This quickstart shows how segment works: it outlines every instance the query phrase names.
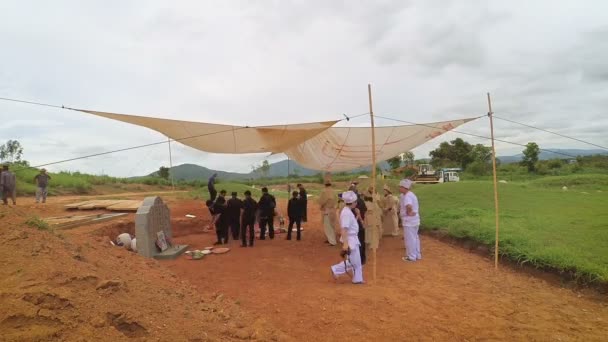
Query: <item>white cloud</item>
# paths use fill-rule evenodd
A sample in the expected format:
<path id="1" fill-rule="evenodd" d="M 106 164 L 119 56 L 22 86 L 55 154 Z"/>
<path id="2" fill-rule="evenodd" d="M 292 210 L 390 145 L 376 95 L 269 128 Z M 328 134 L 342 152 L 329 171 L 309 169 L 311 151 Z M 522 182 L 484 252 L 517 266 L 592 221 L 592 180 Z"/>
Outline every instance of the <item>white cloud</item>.
<path id="1" fill-rule="evenodd" d="M 607 48 L 605 15 L 608 5 L 601 1 L 574 2 L 568 1 L 505 2 L 497 1 L 379 1 L 367 3 L 308 1 L 254 2 L 240 1 L 206 2 L 180 2 L 180 7 L 157 1 L 121 2 L 91 1 L 82 3 L 67 1 L 41 2 L 34 7 L 19 1 L 3 1 L 0 7 L 0 97 L 12 97 L 80 108 L 218 123 L 256 125 L 326 120 L 367 112 L 367 82 L 374 86 L 374 111 L 379 115 L 420 123 L 482 115 L 487 112 L 485 92 L 492 92 L 494 112 L 499 116 L 532 124 L 607 146 L 605 109 L 608 105 Z M 164 140 L 162 135 L 145 129 L 76 112 L 0 101 L 0 139 L 19 139 L 25 147 L 25 157 L 34 165 Z M 169 163 L 166 144 L 55 165 L 50 170 L 67 169 L 124 176 L 142 175 Z M 260 163 L 266 155 L 230 156 L 202 153 L 174 143 L 174 164 L 195 163 L 217 169 L 248 172 L 252 163 Z M 519 143 L 537 141 L 541 147 L 587 147 L 582 144 L 503 122 L 496 122 L 496 136 Z M 462 126 L 458 130 L 486 136 L 490 134 L 486 118 Z M 440 142 L 460 136 L 452 132 L 414 150 L 420 158 Z M 498 142 L 498 154 L 519 153 L 519 147 Z M 363 116 L 347 124 L 360 126 L 367 121 Z M 483 143 L 488 141 L 464 136 L 467 141 Z M 396 124 L 386 120 L 378 120 L 379 126 Z"/>

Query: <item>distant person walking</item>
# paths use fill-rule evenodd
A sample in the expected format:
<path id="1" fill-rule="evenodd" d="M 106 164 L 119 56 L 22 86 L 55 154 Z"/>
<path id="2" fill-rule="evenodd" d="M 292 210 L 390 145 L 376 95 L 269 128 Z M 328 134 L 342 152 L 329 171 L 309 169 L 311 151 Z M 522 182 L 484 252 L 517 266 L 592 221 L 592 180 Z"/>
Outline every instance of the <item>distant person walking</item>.
<path id="1" fill-rule="evenodd" d="M 307 192 L 305 188 L 304 188 L 302 184 L 297 184 L 298 189 L 299 187 L 299 192 L 300 200 L 302 201 L 303 209 L 302 222 L 306 223 L 307 221 Z"/>
<path id="2" fill-rule="evenodd" d="M 289 223 L 287 233 L 287 240 L 291 240 L 293 225 L 295 224 L 297 228 L 297 234 L 296 239 L 301 241 L 301 226 L 304 209 L 304 201 L 300 198 L 298 198 L 299 195 L 297 191 L 293 191 L 292 196 L 288 203 L 288 213 Z"/>
<path id="3" fill-rule="evenodd" d="M 16 205 L 16 179 L 15 174 L 9 171 L 9 164 L 4 164 L 2 170 L 0 177 L 0 187 L 2 190 L 2 199 L 4 205 L 8 205 L 8 198 L 11 197 L 13 205 Z"/>
<path id="4" fill-rule="evenodd" d="M 45 203 L 47 197 L 48 191 L 47 187 L 50 179 L 52 178 L 48 175 L 46 169 L 42 168 L 39 173 L 34 177 L 34 181 L 37 187 L 36 194 L 36 203 L 41 203 L 39 202 Z"/>
<path id="5" fill-rule="evenodd" d="M 409 262 L 414 262 L 422 259 L 418 232 L 420 223 L 419 208 L 418 200 L 415 194 L 411 191 L 412 181 L 405 179 L 400 182 L 400 191 L 401 195 L 400 202 L 400 215 L 401 215 L 404 228 L 404 237 L 406 249 L 406 255 L 402 259 Z"/>
<path id="6" fill-rule="evenodd" d="M 227 211 L 229 223 L 230 230 L 232 234 L 233 240 L 238 240 L 240 231 L 241 211 L 243 207 L 243 201 L 237 197 L 237 192 L 232 192 L 230 198 L 227 203 Z"/>
<path id="7" fill-rule="evenodd" d="M 241 247 L 247 247 L 247 232 L 249 232 L 249 247 L 253 247 L 255 235 L 254 226 L 255 226 L 256 214 L 258 207 L 257 203 L 251 196 L 251 192 L 248 190 L 244 192 L 245 198 L 243 201 L 243 207 L 241 225 Z"/>
<path id="8" fill-rule="evenodd" d="M 215 188 L 215 184 L 217 175 L 217 173 L 214 173 L 209 179 L 207 184 L 209 195 L 210 193 L 210 200 L 214 202 L 217 196 L 217 192 Z"/>
<path id="9" fill-rule="evenodd" d="M 269 194 L 267 188 L 263 186 L 262 191 L 262 195 L 260 198 L 258 205 L 259 209 L 260 227 L 260 240 L 265 240 L 267 227 L 268 227 L 268 233 L 270 239 L 274 239 L 274 218 L 276 205 L 276 201 L 275 197 Z"/>
<path id="10" fill-rule="evenodd" d="M 325 182 L 325 188 L 319 196 L 317 203 L 319 204 L 322 215 L 322 223 L 324 227 L 324 231 L 326 236 L 326 243 L 335 246 L 336 244 L 336 236 L 340 234 L 340 231 L 336 208 L 337 207 L 338 199 L 333 190 L 330 182 Z"/>

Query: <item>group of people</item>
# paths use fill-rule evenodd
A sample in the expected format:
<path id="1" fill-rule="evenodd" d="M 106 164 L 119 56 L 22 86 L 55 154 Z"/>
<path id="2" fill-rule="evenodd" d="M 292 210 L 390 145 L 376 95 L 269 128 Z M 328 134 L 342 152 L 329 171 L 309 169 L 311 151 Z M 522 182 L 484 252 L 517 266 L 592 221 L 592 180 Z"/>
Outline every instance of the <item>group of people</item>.
<path id="1" fill-rule="evenodd" d="M 268 192 L 266 187 L 262 188 L 262 194 L 258 201 L 253 198 L 250 190 L 244 192 L 245 198 L 241 200 L 236 192 L 231 192 L 231 199 L 226 199 L 227 190 L 221 190 L 218 195 L 215 185 L 217 174 L 214 174 L 208 181 L 208 190 L 211 197 L 205 202 L 212 217 L 212 223 L 215 227 L 217 238 L 215 245 L 227 244 L 231 234 L 234 240 L 241 239 L 241 247 L 253 247 L 255 238 L 255 223 L 259 222 L 260 232 L 260 240 L 266 240 L 266 232 L 271 240 L 275 237 L 274 219 L 277 215 L 276 205 L 276 198 Z M 296 239 L 301 241 L 302 222 L 307 222 L 307 193 L 302 184 L 298 184 L 299 191 L 294 191 L 288 205 L 287 209 L 289 222 L 287 230 L 287 240 L 292 240 L 292 228 L 296 225 Z"/>
<path id="2" fill-rule="evenodd" d="M 341 245 L 343 261 L 331 267 L 331 275 L 335 278 L 346 273 L 351 274 L 352 282 L 356 284 L 363 284 L 363 266 L 366 262 L 366 244 L 377 249 L 381 235 L 399 236 L 399 220 L 402 224 L 406 252 L 402 259 L 406 262 L 415 262 L 422 259 L 418 234 L 420 220 L 418 199 L 412 191 L 412 180 L 404 179 L 399 182 L 400 198 L 396 199 L 388 186 L 383 187 L 384 197 L 375 194 L 371 188 L 365 193 L 359 193 L 356 182 L 353 182 L 347 191 L 336 196 L 329 181 L 325 181 L 325 188 L 321 193 L 317 202 L 321 210 L 326 239 L 325 243 L 332 246 Z M 244 192 L 245 198 L 241 200 L 236 192 L 232 192 L 230 199 L 226 200 L 226 191 L 222 190 L 218 194 L 215 188 L 216 173 L 209 179 L 208 188 L 211 197 L 206 203 L 212 217 L 212 223 L 215 227 L 217 238 L 216 245 L 227 243 L 231 234 L 234 240 L 241 239 L 241 247 L 253 247 L 255 236 L 254 226 L 258 221 L 260 229 L 260 240 L 265 240 L 267 231 L 270 239 L 274 239 L 274 219 L 277 214 L 275 197 L 269 193 L 266 187 L 262 188 L 262 195 L 257 202 L 249 191 Z M 293 227 L 296 226 L 296 239 L 301 241 L 301 224 L 307 221 L 307 193 L 302 185 L 298 184 L 299 191 L 294 191 L 288 203 L 287 210 L 289 221 L 287 229 L 287 240 L 291 240 Z"/>
<path id="3" fill-rule="evenodd" d="M 5 163 L 0 171 L 0 192 L 3 203 L 3 205 L 9 205 L 9 197 L 11 200 L 13 205 L 16 205 L 16 176 L 13 172 L 9 170 L 9 165 Z M 44 167 L 34 178 L 34 182 L 36 185 L 36 203 L 45 203 L 48 195 L 48 183 L 51 178 Z"/>
<path id="4" fill-rule="evenodd" d="M 348 272 L 352 272 L 351 278 L 354 284 L 363 284 L 363 266 L 366 261 L 365 246 L 366 242 L 373 244 L 378 241 L 366 240 L 365 217 L 367 209 L 366 200 L 373 204 L 378 201 L 372 191 L 368 191 L 368 196 L 359 195 L 354 183 L 348 191 L 341 194 L 341 199 L 345 205 L 341 210 L 339 219 L 340 231 L 340 241 L 342 245 L 342 254 L 344 261 L 331 266 L 331 275 L 335 278 Z M 399 206 L 399 213 L 403 226 L 406 252 L 402 260 L 406 262 L 415 262 L 422 259 L 418 232 L 420 223 L 419 204 L 416 195 L 411 191 L 412 181 L 407 178 L 399 182 L 400 193 Z M 389 212 L 395 211 L 393 206 L 382 208 L 384 217 Z M 395 224 L 391 214 L 387 218 L 390 224 Z M 390 196 L 390 189 L 385 187 L 385 197 Z M 372 227 L 367 227 L 371 233 L 375 233 Z"/>

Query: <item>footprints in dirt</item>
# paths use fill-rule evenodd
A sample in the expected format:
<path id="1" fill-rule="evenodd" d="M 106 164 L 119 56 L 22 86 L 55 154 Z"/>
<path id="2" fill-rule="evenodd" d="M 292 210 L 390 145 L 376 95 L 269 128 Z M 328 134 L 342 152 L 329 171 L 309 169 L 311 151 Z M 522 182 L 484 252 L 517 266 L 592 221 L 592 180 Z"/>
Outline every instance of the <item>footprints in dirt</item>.
<path id="1" fill-rule="evenodd" d="M 107 313 L 106 317 L 108 324 L 112 326 L 122 333 L 126 336 L 131 338 L 144 337 L 148 335 L 147 330 L 136 321 L 129 320 L 126 314 L 122 313 Z"/>
<path id="2" fill-rule="evenodd" d="M 32 317 L 20 314 L 16 314 L 5 318 L 0 324 L 0 331 L 2 331 L 2 337 L 9 341 L 20 340 L 44 340 L 58 337 L 61 331 L 64 327 L 63 323 L 57 319 L 43 316 L 36 316 Z"/>
<path id="3" fill-rule="evenodd" d="M 41 308 L 51 310 L 59 310 L 69 308 L 73 306 L 68 299 L 59 296 L 55 294 L 49 293 L 26 293 L 22 298 L 24 301 L 29 302 Z"/>

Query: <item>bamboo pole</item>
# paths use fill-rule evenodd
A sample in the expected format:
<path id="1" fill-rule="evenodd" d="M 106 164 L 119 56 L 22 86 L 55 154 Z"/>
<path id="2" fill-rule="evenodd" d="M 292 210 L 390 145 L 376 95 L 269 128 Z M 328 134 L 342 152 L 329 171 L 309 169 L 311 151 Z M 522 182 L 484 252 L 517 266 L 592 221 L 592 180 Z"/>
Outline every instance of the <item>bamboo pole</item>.
<path id="1" fill-rule="evenodd" d="M 375 132 L 375 128 L 373 110 L 372 99 L 371 84 L 368 84 L 368 92 L 369 106 L 371 125 L 371 130 L 372 152 L 372 198 L 374 198 L 376 193 L 376 153 Z M 376 281 L 377 269 L 377 253 L 376 248 L 372 248 L 373 260 L 373 278 L 374 282 Z M 366 244 L 363 240 L 362 244 Z"/>
<path id="2" fill-rule="evenodd" d="M 172 157 L 171 144 L 171 140 L 168 136 L 168 141 L 169 155 L 170 163 L 169 174 L 171 179 L 172 189 L 175 190 L 174 180 L 173 176 L 172 167 Z"/>
<path id="3" fill-rule="evenodd" d="M 288 161 L 287 170 L 287 192 L 288 198 L 291 198 L 291 194 L 290 177 L 290 159 L 288 155 L 287 163 Z"/>
<path id="4" fill-rule="evenodd" d="M 495 218 L 495 249 L 494 253 L 495 263 L 495 269 L 499 268 L 498 267 L 499 247 L 499 213 L 498 190 L 497 183 L 496 160 L 495 144 L 494 137 L 493 118 L 493 114 L 492 110 L 491 103 L 490 93 L 487 93 L 487 98 L 489 111 L 488 114 L 490 121 L 492 148 L 493 179 L 494 187 Z"/>

